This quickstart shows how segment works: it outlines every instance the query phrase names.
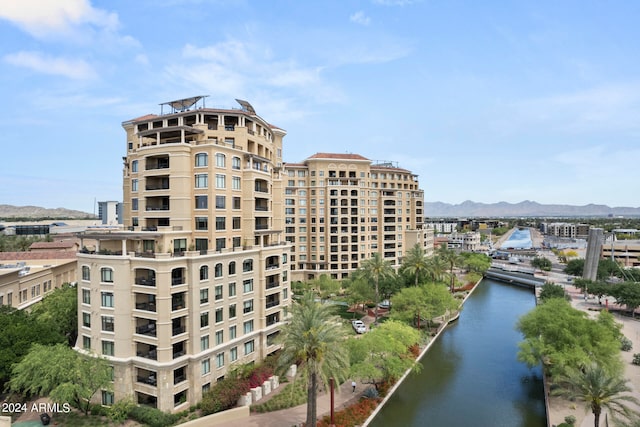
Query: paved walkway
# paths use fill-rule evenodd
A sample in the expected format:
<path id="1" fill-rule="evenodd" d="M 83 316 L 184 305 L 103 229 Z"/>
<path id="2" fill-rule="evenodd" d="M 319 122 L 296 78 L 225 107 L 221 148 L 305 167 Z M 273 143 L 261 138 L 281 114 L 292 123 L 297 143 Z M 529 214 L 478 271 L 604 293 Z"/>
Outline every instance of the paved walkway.
<path id="1" fill-rule="evenodd" d="M 288 427 L 297 426 L 306 421 L 306 402 L 305 404 L 283 410 L 258 414 L 253 414 L 248 418 L 224 423 L 225 427 Z M 367 386 L 362 384 L 357 384 L 356 393 L 352 393 L 351 379 L 342 384 L 334 395 L 335 412 L 357 401 Z M 317 417 L 319 421 L 325 415 L 330 414 L 330 397 L 329 393 L 324 392 L 318 395 L 317 404 Z M 286 384 L 281 384 L 279 389 L 283 388 Z"/>

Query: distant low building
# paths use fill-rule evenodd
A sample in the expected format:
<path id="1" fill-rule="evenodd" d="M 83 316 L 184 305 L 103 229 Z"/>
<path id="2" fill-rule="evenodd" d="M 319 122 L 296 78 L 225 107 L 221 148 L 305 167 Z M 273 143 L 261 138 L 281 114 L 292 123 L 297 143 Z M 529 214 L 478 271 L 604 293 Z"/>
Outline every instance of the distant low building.
<path id="1" fill-rule="evenodd" d="M 609 239 L 601 246 L 601 258 L 606 259 L 613 259 L 621 264 L 625 267 L 640 267 L 640 240 L 624 240 L 612 241 Z"/>

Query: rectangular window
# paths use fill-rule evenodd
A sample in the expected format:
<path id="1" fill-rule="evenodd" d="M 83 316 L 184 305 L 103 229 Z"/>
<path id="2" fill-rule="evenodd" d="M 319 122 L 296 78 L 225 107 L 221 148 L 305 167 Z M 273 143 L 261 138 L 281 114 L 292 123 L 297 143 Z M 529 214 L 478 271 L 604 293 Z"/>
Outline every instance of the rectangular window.
<path id="1" fill-rule="evenodd" d="M 198 195 L 196 196 L 195 197 L 195 209 L 207 209 L 208 207 L 208 196 L 204 195 Z"/>
<path id="2" fill-rule="evenodd" d="M 232 202 L 232 209 L 238 210 L 241 209 L 241 198 L 239 197 L 233 197 Z"/>
<path id="3" fill-rule="evenodd" d="M 132 191 L 133 192 L 137 192 L 138 190 L 138 179 L 132 179 L 131 183 Z"/>
<path id="4" fill-rule="evenodd" d="M 114 307 L 114 294 L 111 292 L 102 292 L 101 295 L 101 306 L 104 307 Z"/>
<path id="5" fill-rule="evenodd" d="M 197 153 L 195 157 L 195 166 L 198 167 L 204 167 L 208 165 L 208 157 L 207 153 Z"/>
<path id="6" fill-rule="evenodd" d="M 132 210 L 137 211 L 139 208 L 139 203 L 138 198 L 132 198 Z"/>
<path id="7" fill-rule="evenodd" d="M 215 334 L 216 338 L 216 345 L 219 345 L 223 343 L 224 339 L 223 335 L 223 331 L 221 330 L 218 331 L 217 330 Z"/>
<path id="8" fill-rule="evenodd" d="M 254 352 L 254 340 L 251 340 L 251 341 L 244 343 L 244 350 L 245 356 Z"/>
<path id="9" fill-rule="evenodd" d="M 229 318 L 232 319 L 236 317 L 236 304 L 233 304 L 229 305 Z"/>
<path id="10" fill-rule="evenodd" d="M 102 268 L 101 271 L 101 282 L 112 283 L 113 283 L 113 270 L 109 268 Z"/>
<path id="11" fill-rule="evenodd" d="M 216 188 L 221 189 L 227 188 L 226 187 L 226 176 L 223 174 L 216 174 Z"/>
<path id="12" fill-rule="evenodd" d="M 241 217 L 232 217 L 232 228 L 233 230 L 237 230 L 241 228 Z"/>
<path id="13" fill-rule="evenodd" d="M 215 322 L 218 323 L 222 322 L 223 320 L 223 308 L 217 308 L 215 312 Z"/>
<path id="14" fill-rule="evenodd" d="M 243 313 L 245 314 L 253 312 L 253 299 L 246 301 L 243 302 Z"/>
<path id="15" fill-rule="evenodd" d="M 216 209 L 225 209 L 226 207 L 226 197 L 222 195 L 216 195 Z"/>
<path id="16" fill-rule="evenodd" d="M 195 217 L 195 226 L 196 230 L 208 230 L 208 217 Z"/>
<path id="17" fill-rule="evenodd" d="M 108 356 L 113 356 L 114 354 L 114 342 L 110 341 L 107 341 L 103 340 L 102 343 L 102 354 Z"/>
<path id="18" fill-rule="evenodd" d="M 237 327 L 234 325 L 229 328 L 229 339 L 232 340 L 236 338 L 237 336 Z"/>
<path id="19" fill-rule="evenodd" d="M 224 299 L 223 298 L 223 285 L 218 285 L 216 286 L 215 287 L 215 299 L 216 301 Z"/>
<path id="20" fill-rule="evenodd" d="M 200 303 L 203 304 L 207 303 L 208 301 L 208 289 L 206 288 L 200 290 Z"/>
<path id="21" fill-rule="evenodd" d="M 217 231 L 221 231 L 226 229 L 226 218 L 224 217 L 216 217 L 216 229 Z"/>
<path id="22" fill-rule="evenodd" d="M 133 160 L 131 164 L 132 166 L 132 172 L 138 172 L 138 160 Z"/>
<path id="23" fill-rule="evenodd" d="M 224 353 L 220 353 L 216 355 L 216 364 L 217 368 L 222 368 L 224 365 Z"/>
<path id="24" fill-rule="evenodd" d="M 253 291 L 253 279 L 248 279 L 243 281 L 243 291 L 244 293 L 248 293 Z"/>
<path id="25" fill-rule="evenodd" d="M 201 340 L 201 351 L 207 350 L 209 347 L 209 337 L 210 336 L 206 335 L 202 337 L 201 336 L 200 342 Z"/>
<path id="26" fill-rule="evenodd" d="M 91 298 L 90 290 L 88 289 L 82 289 L 82 300 L 83 304 L 90 304 L 91 302 Z"/>
<path id="27" fill-rule="evenodd" d="M 234 347 L 230 349 L 230 361 L 233 362 L 237 360 L 238 356 L 237 351 L 237 347 Z"/>
<path id="28" fill-rule="evenodd" d="M 102 405 L 106 406 L 110 406 L 114 404 L 114 393 L 110 391 L 108 391 L 102 390 Z"/>
<path id="29" fill-rule="evenodd" d="M 201 362 L 202 370 L 201 368 L 202 374 L 202 375 L 206 375 L 207 374 L 210 372 L 210 359 L 206 359 Z"/>
<path id="30" fill-rule="evenodd" d="M 114 327 L 114 317 L 110 316 L 102 316 L 102 331 L 113 332 L 114 332 L 115 328 Z"/>
<path id="31" fill-rule="evenodd" d="M 205 313 L 201 313 L 200 316 L 200 327 L 203 328 L 208 326 L 209 324 L 209 313 L 207 312 Z"/>
<path id="32" fill-rule="evenodd" d="M 224 168 L 226 165 L 226 161 L 225 155 L 221 153 L 217 153 L 216 156 L 216 167 L 219 167 Z"/>
<path id="33" fill-rule="evenodd" d="M 87 336 L 83 336 L 83 349 L 87 350 L 91 350 L 91 338 Z"/>
<path id="34" fill-rule="evenodd" d="M 253 331 L 254 329 L 254 324 L 253 320 L 249 320 L 249 321 L 244 322 L 243 327 L 244 325 L 244 334 L 247 334 Z"/>
<path id="35" fill-rule="evenodd" d="M 89 313 L 84 312 L 82 313 L 83 325 L 85 327 L 91 327 L 91 314 Z"/>
<path id="36" fill-rule="evenodd" d="M 234 177 L 236 176 L 232 177 L 232 189 L 235 190 L 240 190 L 241 188 L 241 178 L 239 177 Z"/>
<path id="37" fill-rule="evenodd" d="M 208 186 L 208 174 L 196 174 L 195 177 L 195 187 L 198 188 L 207 188 Z"/>
<path id="38" fill-rule="evenodd" d="M 234 282 L 230 282 L 228 285 L 229 297 L 237 296 L 236 295 L 236 283 Z"/>

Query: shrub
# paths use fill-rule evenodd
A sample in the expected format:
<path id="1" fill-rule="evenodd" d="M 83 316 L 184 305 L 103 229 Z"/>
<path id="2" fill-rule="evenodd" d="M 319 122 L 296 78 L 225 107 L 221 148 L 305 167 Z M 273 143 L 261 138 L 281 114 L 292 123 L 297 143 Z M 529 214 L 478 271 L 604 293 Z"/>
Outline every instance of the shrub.
<path id="1" fill-rule="evenodd" d="M 108 415 L 111 420 L 116 423 L 120 424 L 124 422 L 128 418 L 129 414 L 136 405 L 130 398 L 125 399 L 121 399 L 108 408 Z"/>
<path id="2" fill-rule="evenodd" d="M 569 415 L 564 418 L 564 422 L 569 425 L 572 426 L 576 423 L 576 417 L 572 415 Z"/>
<path id="3" fill-rule="evenodd" d="M 335 427 L 349 427 L 362 424 L 375 409 L 381 400 L 379 399 L 361 399 L 356 403 L 334 414 Z M 318 423 L 318 427 L 330 427 L 330 416 L 324 416 Z"/>
<path id="4" fill-rule="evenodd" d="M 633 355 L 632 364 L 636 365 L 640 365 L 640 353 L 636 353 Z"/>
<path id="5" fill-rule="evenodd" d="M 178 417 L 174 415 L 163 412 L 155 408 L 144 406 L 134 406 L 129 413 L 130 418 L 143 424 L 146 424 L 150 427 L 168 427 L 175 423 L 178 419 Z"/>
<path id="6" fill-rule="evenodd" d="M 202 415 L 208 415 L 235 407 L 239 398 L 249 391 L 249 381 L 239 377 L 228 377 L 214 384 L 209 391 L 204 394 L 201 403 Z"/>
<path id="7" fill-rule="evenodd" d="M 373 387 L 367 387 L 363 393 L 363 397 L 371 399 L 372 398 L 378 398 L 379 396 L 379 392 Z"/>
<path id="8" fill-rule="evenodd" d="M 306 386 L 305 381 L 299 380 L 288 384 L 277 394 L 265 403 L 250 406 L 252 410 L 260 413 L 274 411 L 288 408 L 306 403 L 307 399 Z"/>
<path id="9" fill-rule="evenodd" d="M 624 336 L 621 336 L 620 338 L 621 346 L 621 350 L 624 351 L 630 351 L 632 348 L 633 344 L 631 340 Z"/>

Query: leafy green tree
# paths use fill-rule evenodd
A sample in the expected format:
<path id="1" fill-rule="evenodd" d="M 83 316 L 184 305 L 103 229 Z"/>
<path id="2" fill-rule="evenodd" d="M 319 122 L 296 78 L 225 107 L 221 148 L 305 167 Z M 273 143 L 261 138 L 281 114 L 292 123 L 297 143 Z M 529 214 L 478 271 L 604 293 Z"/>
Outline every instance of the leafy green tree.
<path id="1" fill-rule="evenodd" d="M 479 253 L 468 252 L 464 252 L 460 254 L 461 262 L 463 266 L 467 271 L 479 273 L 483 273 L 490 268 L 491 264 L 491 258 L 485 254 Z"/>
<path id="2" fill-rule="evenodd" d="M 410 352 L 410 347 L 419 342 L 420 336 L 419 332 L 409 326 L 397 321 L 389 320 L 357 339 L 348 340 L 350 357 L 352 362 L 351 369 L 351 375 L 365 383 L 372 384 L 378 389 L 379 384 L 385 381 L 398 378 L 409 368 L 419 371 L 421 365 L 414 360 Z"/>
<path id="3" fill-rule="evenodd" d="M 532 266 L 541 270 L 546 271 L 550 271 L 552 268 L 552 261 L 545 257 L 536 257 L 531 260 L 531 266 Z"/>
<path id="4" fill-rule="evenodd" d="M 283 347 L 278 363 L 280 368 L 286 368 L 295 363 L 299 363 L 304 378 L 307 384 L 307 406 L 306 425 L 315 427 L 317 418 L 317 395 L 319 383 L 328 386 L 330 377 L 334 378 L 340 383 L 346 379 L 349 368 L 349 355 L 345 344 L 346 332 L 338 318 L 332 315 L 332 307 L 315 302 L 313 294 L 307 293 L 292 306 L 292 318 L 290 323 L 283 328 L 280 337 Z"/>
<path id="5" fill-rule="evenodd" d="M 64 337 L 56 332 L 55 324 L 48 322 L 38 322 L 35 317 L 25 310 L 19 310 L 2 304 L 0 310 L 0 390 L 4 389 L 3 385 L 10 379 L 12 365 L 19 362 L 28 352 L 32 344 L 37 343 L 47 345 L 51 345 L 64 342 Z"/>
<path id="6" fill-rule="evenodd" d="M 355 305 L 362 304 L 364 309 L 364 303 L 373 300 L 375 297 L 375 291 L 369 284 L 366 279 L 355 274 L 348 277 L 350 278 L 343 282 L 343 286 L 347 286 L 347 299 L 351 305 Z M 354 315 L 355 317 L 355 310 Z"/>
<path id="7" fill-rule="evenodd" d="M 573 259 L 569 260 L 565 266 L 564 271 L 567 274 L 580 277 L 583 275 L 585 260 L 586 259 L 581 258 L 577 259 Z"/>
<path id="8" fill-rule="evenodd" d="M 631 312 L 633 317 L 635 317 L 635 309 L 640 306 L 640 283 L 630 282 L 623 282 L 625 283 L 618 284 L 614 286 L 610 286 L 611 291 L 610 295 L 614 297 L 620 305 L 621 304 L 626 305 L 627 309 Z"/>
<path id="9" fill-rule="evenodd" d="M 48 395 L 56 403 L 69 403 L 81 410 L 85 415 L 89 413 L 91 399 L 100 389 L 109 389 L 112 378 L 112 370 L 105 359 L 84 355 L 62 344 L 58 344 L 54 346 L 45 346 L 38 344 L 34 344 L 27 355 L 17 364 L 12 368 L 12 377 L 8 384 L 12 391 L 21 392 L 31 395 Z"/>
<path id="10" fill-rule="evenodd" d="M 317 279 L 313 280 L 310 284 L 311 286 L 320 297 L 323 301 L 332 295 L 337 294 L 340 289 L 341 285 L 337 280 L 331 279 L 331 277 L 326 274 L 321 274 Z"/>
<path id="11" fill-rule="evenodd" d="M 551 298 L 562 298 L 570 300 L 570 297 L 566 294 L 564 289 L 562 286 L 549 282 L 545 282 L 541 288 L 539 296 L 540 301 L 543 302 Z"/>
<path id="12" fill-rule="evenodd" d="M 627 404 L 639 405 L 640 401 L 627 393 L 633 390 L 627 384 L 628 380 L 624 379 L 620 374 L 613 373 L 597 364 L 590 364 L 580 369 L 570 368 L 556 380 L 560 387 L 554 390 L 553 394 L 565 397 L 571 400 L 576 400 L 584 402 L 586 411 L 590 409 L 594 415 L 594 427 L 599 427 L 602 410 L 606 409 L 615 417 L 622 417 L 628 419 L 638 415 Z"/>
<path id="13" fill-rule="evenodd" d="M 36 321 L 53 325 L 58 333 L 62 336 L 66 337 L 68 344 L 71 347 L 75 345 L 78 333 L 78 320 L 77 309 L 78 305 L 77 296 L 77 288 L 65 282 L 61 287 L 46 295 L 41 302 L 34 306 L 32 313 L 35 317 Z"/>
<path id="14" fill-rule="evenodd" d="M 395 275 L 394 271 L 389 261 L 385 260 L 377 251 L 372 257 L 362 262 L 360 266 L 360 270 L 364 277 L 374 282 L 375 296 L 375 322 L 377 325 L 378 319 L 378 304 L 380 301 L 380 281 Z"/>
<path id="15" fill-rule="evenodd" d="M 459 303 L 448 290 L 446 285 L 435 283 L 430 283 L 417 287 L 405 288 L 395 295 L 393 299 L 394 311 L 391 317 L 398 320 L 409 323 L 414 323 L 418 319 L 426 319 L 428 325 L 436 317 L 441 316 L 450 311 L 458 309 Z"/>
<path id="16" fill-rule="evenodd" d="M 434 255 L 429 258 L 428 259 L 427 271 L 426 269 L 428 279 L 434 282 L 444 282 L 445 277 L 447 269 L 446 261 L 439 257 Z"/>
<path id="17" fill-rule="evenodd" d="M 552 376 L 559 373 L 563 372 L 566 367 L 584 367 L 591 363 L 596 362 L 611 369 L 619 369 L 621 365 L 620 348 L 620 331 L 616 324 L 607 320 L 607 316 L 612 317 L 611 313 L 604 311 L 599 313 L 598 318 L 605 318 L 599 321 L 590 319 L 585 312 L 571 307 L 570 303 L 561 298 L 552 298 L 537 306 L 519 319 L 516 327 L 524 335 L 524 339 L 519 345 L 518 359 L 530 366 L 535 366 L 542 362 L 545 367 Z"/>
<path id="18" fill-rule="evenodd" d="M 402 270 L 414 276 L 414 286 L 418 286 L 421 274 L 427 270 L 428 266 L 428 262 L 423 249 L 419 244 L 415 244 L 406 254 L 402 262 Z"/>

